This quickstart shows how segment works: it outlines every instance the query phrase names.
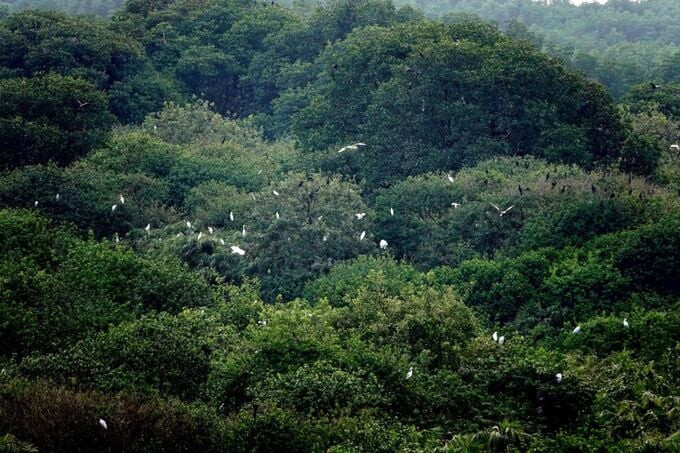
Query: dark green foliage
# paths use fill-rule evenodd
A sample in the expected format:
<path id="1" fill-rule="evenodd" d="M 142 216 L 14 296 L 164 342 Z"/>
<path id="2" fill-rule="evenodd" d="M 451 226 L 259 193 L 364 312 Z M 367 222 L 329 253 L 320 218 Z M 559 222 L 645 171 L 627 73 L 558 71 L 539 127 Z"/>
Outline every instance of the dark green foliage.
<path id="1" fill-rule="evenodd" d="M 0 153 L 2 157 L 2 169 L 19 167 L 25 165 L 52 162 L 60 164 L 68 164 L 103 142 L 106 136 L 113 118 L 107 110 L 105 94 L 97 90 L 89 83 L 82 80 L 52 74 L 41 77 L 0 79 Z"/>

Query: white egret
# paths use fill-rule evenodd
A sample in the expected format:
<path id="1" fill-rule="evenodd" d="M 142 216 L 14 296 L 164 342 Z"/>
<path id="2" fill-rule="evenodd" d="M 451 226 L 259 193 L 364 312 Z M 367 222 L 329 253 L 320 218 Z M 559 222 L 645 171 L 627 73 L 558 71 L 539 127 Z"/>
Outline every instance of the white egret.
<path id="1" fill-rule="evenodd" d="M 213 227 L 209 226 L 207 227 L 209 234 L 213 234 L 214 232 L 214 231 Z"/>
<path id="2" fill-rule="evenodd" d="M 461 204 L 456 202 L 452 202 L 451 205 L 452 207 L 453 205 L 454 209 L 460 208 Z"/>
<path id="3" fill-rule="evenodd" d="M 447 177 L 449 181 L 449 182 L 453 183 L 454 182 L 454 178 L 449 174 L 448 173 Z"/>
<path id="4" fill-rule="evenodd" d="M 574 334 L 578 334 L 581 330 L 581 329 L 580 325 L 579 325 L 575 327 L 572 332 Z"/>
<path id="5" fill-rule="evenodd" d="M 114 239 L 116 243 L 119 243 L 120 242 L 119 235 L 117 232 L 115 233 L 114 234 Z"/>
<path id="6" fill-rule="evenodd" d="M 198 241 L 200 241 L 203 235 L 203 234 L 204 233 L 200 232 L 199 231 L 198 238 L 197 237 Z"/>
<path id="7" fill-rule="evenodd" d="M 366 144 L 364 143 L 358 142 L 360 143 L 357 143 L 345 146 L 338 150 L 338 153 L 341 153 L 347 150 L 356 150 L 361 146 L 366 146 Z"/>
<path id="8" fill-rule="evenodd" d="M 323 236 L 323 240 L 324 242 L 328 240 L 328 234 L 326 234 Z"/>
<path id="9" fill-rule="evenodd" d="M 35 207 L 37 208 L 39 204 L 39 201 L 36 200 L 34 203 L 34 207 Z"/>
<path id="10" fill-rule="evenodd" d="M 388 242 L 386 240 L 382 239 L 381 238 L 379 245 L 381 249 L 386 249 L 388 245 Z"/>
<path id="11" fill-rule="evenodd" d="M 234 221 L 234 216 L 233 211 L 230 211 L 229 217 L 232 222 Z"/>
<path id="12" fill-rule="evenodd" d="M 563 377 L 562 373 L 558 373 L 555 375 L 557 383 L 561 383 L 563 378 Z"/>
<path id="13" fill-rule="evenodd" d="M 242 230 L 242 237 L 246 237 L 247 233 L 245 227 L 245 225 L 243 225 Z"/>
<path id="14" fill-rule="evenodd" d="M 672 144 L 671 146 L 670 144 L 670 149 L 673 150 L 680 151 L 680 145 L 676 144 Z"/>
<path id="15" fill-rule="evenodd" d="M 146 233 L 147 231 L 147 235 L 150 232 L 151 226 L 149 222 L 145 228 Z"/>
<path id="16" fill-rule="evenodd" d="M 267 324 L 266 320 L 259 320 L 258 323 L 258 325 L 262 326 L 266 326 Z"/>
<path id="17" fill-rule="evenodd" d="M 366 233 L 367 232 L 363 231 L 362 232 L 360 235 L 360 241 L 364 241 L 363 240 L 365 237 Z"/>
<path id="18" fill-rule="evenodd" d="M 233 254 L 237 254 L 241 256 L 245 255 L 245 251 L 241 248 L 237 246 L 231 246 L 232 255 Z"/>
<path id="19" fill-rule="evenodd" d="M 499 344 L 502 345 L 504 344 L 505 338 L 504 336 L 501 336 L 498 341 Z"/>
<path id="20" fill-rule="evenodd" d="M 186 223 L 186 227 L 191 229 L 192 227 L 192 226 L 191 222 L 187 220 Z"/>
<path id="21" fill-rule="evenodd" d="M 55 200 L 58 202 L 60 199 L 60 195 L 58 192 L 55 196 Z"/>
<path id="22" fill-rule="evenodd" d="M 111 212 L 115 212 L 118 207 L 115 203 L 113 206 L 112 204 L 111 211 Z"/>
<path id="23" fill-rule="evenodd" d="M 123 195 L 121 193 L 119 197 L 120 202 L 121 206 L 123 204 L 125 204 L 125 199 Z"/>
<path id="24" fill-rule="evenodd" d="M 413 374 L 413 367 L 410 367 L 409 370 L 406 375 L 406 380 L 411 379 L 411 378 Z"/>
<path id="25" fill-rule="evenodd" d="M 227 244 L 225 243 L 224 239 L 220 238 L 219 243 L 220 241 L 220 244 L 224 246 L 225 245 Z"/>
<path id="26" fill-rule="evenodd" d="M 496 205 L 492 203 L 490 203 L 499 213 L 501 217 L 514 208 L 514 205 L 511 206 L 504 210 L 502 210 Z"/>
<path id="27" fill-rule="evenodd" d="M 278 210 L 275 214 L 276 219 L 279 220 L 280 218 L 280 216 Z"/>
<path id="28" fill-rule="evenodd" d="M 354 215 L 357 217 L 358 220 L 364 219 L 362 218 L 365 217 L 366 213 L 358 213 Z"/>
<path id="29" fill-rule="evenodd" d="M 390 208 L 390 215 L 393 216 L 394 216 L 394 209 L 392 208 Z"/>
<path id="30" fill-rule="evenodd" d="M 629 328 L 629 324 L 626 318 L 625 317 L 623 321 L 623 325 L 625 328 Z"/>
<path id="31" fill-rule="evenodd" d="M 108 429 L 106 421 L 104 419 L 100 418 L 99 421 L 99 425 L 104 429 Z"/>
<path id="32" fill-rule="evenodd" d="M 280 193 L 278 191 L 274 190 L 272 191 L 275 196 L 280 196 Z"/>
<path id="33" fill-rule="evenodd" d="M 492 337 L 494 342 L 497 342 L 498 340 L 498 334 L 495 330 L 495 332 L 493 332 Z"/>

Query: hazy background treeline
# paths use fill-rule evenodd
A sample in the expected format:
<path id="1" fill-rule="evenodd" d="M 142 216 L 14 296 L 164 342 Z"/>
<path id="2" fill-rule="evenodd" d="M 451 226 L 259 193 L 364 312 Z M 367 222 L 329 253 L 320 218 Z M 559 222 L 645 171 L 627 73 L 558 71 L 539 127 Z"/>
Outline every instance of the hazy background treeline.
<path id="1" fill-rule="evenodd" d="M 626 0 L 610 0 L 605 3 L 587 3 L 577 7 L 566 0 L 547 2 L 531 0 L 423 0 L 419 1 L 395 1 L 396 6 L 412 6 L 423 12 L 425 16 L 451 22 L 474 16 L 493 22 L 513 37 L 529 40 L 546 52 L 564 60 L 571 68 L 584 71 L 587 75 L 607 86 L 613 96 L 618 99 L 634 84 L 652 80 L 658 82 L 679 82 L 680 58 L 677 48 L 680 41 L 680 26 L 673 18 L 680 16 L 680 5 L 675 0 L 645 0 L 638 2 Z M 4 3 L 8 12 L 32 8 L 46 8 L 78 14 L 93 14 L 108 18 L 122 7 L 123 2 L 115 0 L 17 0 Z M 293 8 L 305 15 L 311 14 L 322 2 L 304 0 L 276 1 Z"/>

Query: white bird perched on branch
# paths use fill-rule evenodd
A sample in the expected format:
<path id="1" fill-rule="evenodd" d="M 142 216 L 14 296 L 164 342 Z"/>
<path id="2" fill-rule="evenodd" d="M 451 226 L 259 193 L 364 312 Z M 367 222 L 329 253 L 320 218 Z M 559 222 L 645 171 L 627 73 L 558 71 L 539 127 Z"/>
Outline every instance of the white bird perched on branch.
<path id="1" fill-rule="evenodd" d="M 246 237 L 247 233 L 245 227 L 245 225 L 243 225 L 242 230 L 242 237 Z"/>
<path id="2" fill-rule="evenodd" d="M 492 337 L 494 342 L 497 342 L 498 340 L 498 334 L 495 330 L 495 332 L 493 332 Z"/>
<path id="3" fill-rule="evenodd" d="M 237 246 L 231 246 L 232 255 L 233 254 L 237 254 L 241 256 L 245 255 L 245 251 L 241 248 Z"/>
<path id="4" fill-rule="evenodd" d="M 554 376 L 556 377 L 556 381 L 557 383 L 561 383 L 563 378 L 563 377 L 562 373 L 558 373 Z"/>
<path id="5" fill-rule="evenodd" d="M 278 211 L 275 213 L 275 216 L 278 221 L 280 219 L 280 215 Z"/>
<path id="6" fill-rule="evenodd" d="M 365 230 L 364 232 L 363 230 L 362 233 L 360 235 L 360 241 L 363 241 L 364 237 L 365 239 L 366 234 Z"/>
<path id="7" fill-rule="evenodd" d="M 410 367 L 409 370 L 406 375 L 406 380 L 411 379 L 411 378 L 413 374 L 413 367 Z"/>
<path id="8" fill-rule="evenodd" d="M 198 241 L 200 241 L 203 235 L 203 234 L 204 233 L 200 232 L 199 231 L 198 238 L 197 237 Z"/>
<path id="9" fill-rule="evenodd" d="M 115 212 L 117 209 L 118 207 L 115 203 L 113 206 L 112 204 L 111 211 L 111 212 Z"/>
<path id="10" fill-rule="evenodd" d="M 341 153 L 348 150 L 356 150 L 361 146 L 366 146 L 366 144 L 364 143 L 358 142 L 360 143 L 357 143 L 345 146 L 338 150 L 338 153 Z"/>
<path id="11" fill-rule="evenodd" d="M 191 222 L 187 220 L 186 223 L 186 227 L 191 229 L 192 227 L 192 226 Z"/>
<path id="12" fill-rule="evenodd" d="M 504 215 L 512 209 L 514 208 L 514 205 L 511 206 L 504 210 L 502 210 L 496 205 L 492 203 L 489 203 L 500 213 L 500 217 L 504 216 Z"/>
<path id="13" fill-rule="evenodd" d="M 60 195 L 58 192 L 55 196 L 55 200 L 58 202 L 60 199 Z"/>
<path id="14" fill-rule="evenodd" d="M 234 216 L 233 211 L 230 211 L 229 217 L 232 222 L 234 221 Z"/>
<path id="15" fill-rule="evenodd" d="M 147 234 L 149 233 L 151 228 L 151 224 L 149 222 L 145 228 L 145 232 L 146 230 Z"/>
<path id="16" fill-rule="evenodd" d="M 213 234 L 214 232 L 214 231 L 213 227 L 209 226 L 207 227 L 209 234 Z"/>
<path id="17" fill-rule="evenodd" d="M 280 194 L 278 191 L 274 190 L 272 191 L 275 196 L 279 196 Z"/>
<path id="18" fill-rule="evenodd" d="M 449 182 L 453 183 L 454 182 L 454 178 L 449 174 L 448 173 L 447 177 L 449 181 Z"/>
<path id="19" fill-rule="evenodd" d="M 220 241 L 220 244 L 224 246 L 225 245 L 227 244 L 225 243 L 224 239 L 220 238 L 219 243 Z"/>
<path id="20" fill-rule="evenodd" d="M 452 207 L 453 205 L 454 209 L 460 208 L 461 204 L 456 202 L 452 202 L 451 205 Z"/>
<path id="21" fill-rule="evenodd" d="M 394 210 L 391 206 L 390 211 L 390 215 L 393 216 L 394 216 Z"/>
<path id="22" fill-rule="evenodd" d="M 629 324 L 626 318 L 625 317 L 623 321 L 623 325 L 625 328 L 629 328 Z"/>
<path id="23" fill-rule="evenodd" d="M 356 213 L 355 215 L 359 221 L 365 217 L 366 213 Z"/>
<path id="24" fill-rule="evenodd" d="M 575 327 L 572 332 L 573 334 L 577 334 L 580 333 L 581 329 L 580 325 L 579 325 Z"/>
<path id="25" fill-rule="evenodd" d="M 386 249 L 388 245 L 388 242 L 386 240 L 382 239 L 381 238 L 379 245 L 381 250 L 382 249 Z"/>
<path id="26" fill-rule="evenodd" d="M 39 201 L 36 200 L 34 203 L 34 207 L 35 207 L 37 208 L 39 204 Z"/>
<path id="27" fill-rule="evenodd" d="M 672 144 L 671 146 L 670 144 L 670 149 L 673 150 L 680 151 L 680 145 L 676 144 Z"/>
<path id="28" fill-rule="evenodd" d="M 121 193 L 119 197 L 120 202 L 121 206 L 123 204 L 125 204 L 125 199 L 123 195 Z"/>
<path id="29" fill-rule="evenodd" d="M 325 234 L 322 239 L 323 239 L 323 240 L 325 243 L 328 239 L 328 234 Z"/>
<path id="30" fill-rule="evenodd" d="M 121 242 L 120 241 L 119 235 L 116 231 L 116 233 L 114 233 L 114 241 L 117 243 Z"/>
<path id="31" fill-rule="evenodd" d="M 104 419 L 100 418 L 99 421 L 99 425 L 104 429 L 108 429 L 106 421 Z"/>
<path id="32" fill-rule="evenodd" d="M 502 345 L 504 344 L 505 338 L 504 336 L 501 336 L 498 341 L 499 344 Z"/>

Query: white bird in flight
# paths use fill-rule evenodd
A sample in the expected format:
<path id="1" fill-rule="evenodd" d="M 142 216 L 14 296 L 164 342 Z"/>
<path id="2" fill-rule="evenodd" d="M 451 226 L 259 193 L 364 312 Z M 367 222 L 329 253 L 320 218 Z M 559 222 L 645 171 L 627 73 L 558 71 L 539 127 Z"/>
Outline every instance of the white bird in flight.
<path id="1" fill-rule="evenodd" d="M 494 342 L 497 342 L 498 340 L 498 334 L 497 332 L 493 332 L 492 337 Z"/>
<path id="2" fill-rule="evenodd" d="M 104 429 L 108 429 L 106 421 L 104 419 L 100 418 L 99 421 L 99 425 Z"/>
<path id="3" fill-rule="evenodd" d="M 360 143 L 357 143 L 345 146 L 338 150 L 338 153 L 341 153 L 347 150 L 356 150 L 361 146 L 366 146 L 366 144 L 364 143 L 358 142 Z"/>
<path id="4" fill-rule="evenodd" d="M 115 203 L 113 206 L 112 204 L 111 211 L 111 212 L 115 212 L 118 206 Z"/>
<path id="5" fill-rule="evenodd" d="M 382 239 L 381 238 L 379 245 L 381 250 L 382 249 L 386 249 L 388 245 L 388 242 L 386 240 Z"/>
<path id="6" fill-rule="evenodd" d="M 578 334 L 581 330 L 581 329 L 580 325 L 579 325 L 575 327 L 572 332 L 574 334 Z"/>
<path id="7" fill-rule="evenodd" d="M 452 207 L 453 205 L 454 209 L 460 208 L 461 204 L 456 202 L 452 202 L 451 205 Z"/>
<path id="8" fill-rule="evenodd" d="M 359 221 L 360 220 L 364 218 L 362 217 L 365 217 L 366 213 L 356 213 L 355 215 Z"/>
<path id="9" fill-rule="evenodd" d="M 234 221 L 234 216 L 233 211 L 230 211 L 229 217 L 230 219 L 230 221 Z"/>
<path id="10" fill-rule="evenodd" d="M 555 375 L 557 383 L 561 383 L 563 378 L 563 377 L 562 373 L 558 373 Z"/>
<path id="11" fill-rule="evenodd" d="M 411 378 L 413 374 L 413 367 L 410 367 L 409 370 L 406 375 L 406 380 L 411 379 Z"/>
<path id="12" fill-rule="evenodd" d="M 239 247 L 237 246 L 231 246 L 232 255 L 233 254 L 237 254 L 241 256 L 245 255 L 245 251 Z"/>
<path id="13" fill-rule="evenodd" d="M 625 328 L 629 328 L 629 324 L 626 318 L 625 317 L 623 321 L 623 325 Z"/>
<path id="14" fill-rule="evenodd" d="M 500 213 L 500 217 L 501 217 L 514 208 L 514 205 L 511 206 L 504 210 L 502 210 L 496 205 L 492 203 L 489 203 Z"/>
<path id="15" fill-rule="evenodd" d="M 363 231 L 362 232 L 360 235 L 360 241 L 364 241 L 363 240 L 365 237 L 366 233 L 367 232 Z"/>

